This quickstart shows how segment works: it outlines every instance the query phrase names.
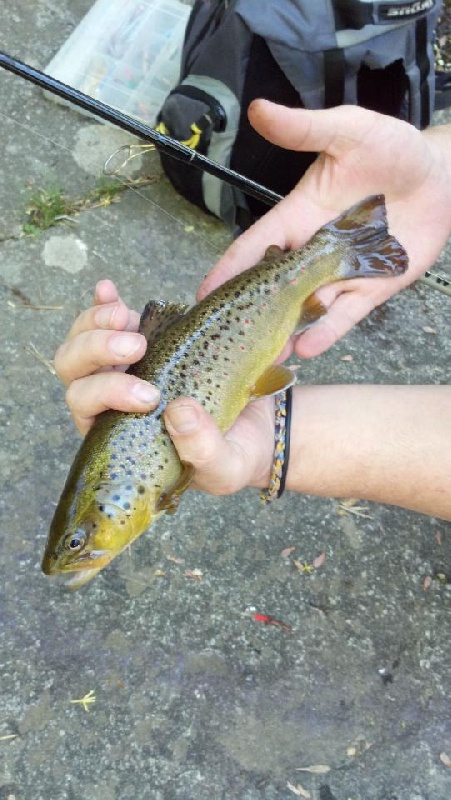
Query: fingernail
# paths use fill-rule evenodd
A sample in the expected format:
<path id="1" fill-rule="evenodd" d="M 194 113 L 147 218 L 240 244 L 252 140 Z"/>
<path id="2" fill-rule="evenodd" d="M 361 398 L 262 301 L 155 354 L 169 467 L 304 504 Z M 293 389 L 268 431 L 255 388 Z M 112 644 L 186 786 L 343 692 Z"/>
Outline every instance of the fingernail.
<path id="1" fill-rule="evenodd" d="M 132 389 L 132 393 L 136 399 L 140 402 L 146 405 L 155 405 L 159 402 L 160 396 L 159 390 L 149 384 L 141 383 L 136 383 Z"/>
<path id="2" fill-rule="evenodd" d="M 176 405 L 168 409 L 166 413 L 167 419 L 174 430 L 175 433 L 186 433 L 193 432 L 198 426 L 198 415 L 196 409 L 189 405 Z"/>
<path id="3" fill-rule="evenodd" d="M 123 334 L 115 337 L 110 340 L 110 347 L 115 354 L 121 357 L 130 357 L 138 350 L 141 344 L 140 338 L 132 334 Z"/>

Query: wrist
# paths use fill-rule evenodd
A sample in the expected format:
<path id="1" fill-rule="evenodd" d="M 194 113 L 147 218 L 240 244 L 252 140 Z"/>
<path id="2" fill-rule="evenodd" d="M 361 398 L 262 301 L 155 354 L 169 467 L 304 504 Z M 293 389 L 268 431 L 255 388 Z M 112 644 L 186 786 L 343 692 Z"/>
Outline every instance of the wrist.
<path id="1" fill-rule="evenodd" d="M 274 454 L 275 420 L 275 402 L 273 396 L 263 398 L 250 404 L 247 409 L 248 413 L 253 415 L 255 426 L 251 427 L 253 440 L 250 444 L 249 452 L 254 452 L 253 462 L 250 472 L 249 487 L 261 489 L 265 489 L 269 484 L 273 466 Z M 257 443 L 255 437 L 255 428 L 260 432 L 257 435 Z"/>

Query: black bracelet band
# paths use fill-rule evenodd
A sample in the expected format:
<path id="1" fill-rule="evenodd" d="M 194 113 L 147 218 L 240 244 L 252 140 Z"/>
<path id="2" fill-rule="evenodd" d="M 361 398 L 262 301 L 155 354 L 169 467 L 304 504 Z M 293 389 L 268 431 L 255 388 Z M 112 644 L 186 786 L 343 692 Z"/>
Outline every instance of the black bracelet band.
<path id="1" fill-rule="evenodd" d="M 262 491 L 260 494 L 261 501 L 266 505 L 281 497 L 284 492 L 288 468 L 290 448 L 290 437 L 292 402 L 292 385 L 287 389 L 277 394 L 275 398 L 275 443 L 273 467 L 268 488 Z"/>
<path id="2" fill-rule="evenodd" d="M 277 495 L 277 499 L 281 497 L 284 493 L 288 469 L 290 452 L 290 437 L 291 429 L 292 407 L 292 385 L 286 390 L 285 411 L 285 448 L 279 489 Z"/>

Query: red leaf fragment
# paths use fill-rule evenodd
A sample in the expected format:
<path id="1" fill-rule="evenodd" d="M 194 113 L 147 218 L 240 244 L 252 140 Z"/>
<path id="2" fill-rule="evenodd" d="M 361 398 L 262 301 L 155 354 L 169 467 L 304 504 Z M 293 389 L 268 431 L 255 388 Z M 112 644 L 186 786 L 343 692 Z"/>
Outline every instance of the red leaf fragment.
<path id="1" fill-rule="evenodd" d="M 271 615 L 263 614 L 253 614 L 252 617 L 255 621 L 261 622 L 266 625 L 273 625 L 281 628 L 287 631 L 292 631 L 292 626 L 282 621 L 277 619 Z"/>

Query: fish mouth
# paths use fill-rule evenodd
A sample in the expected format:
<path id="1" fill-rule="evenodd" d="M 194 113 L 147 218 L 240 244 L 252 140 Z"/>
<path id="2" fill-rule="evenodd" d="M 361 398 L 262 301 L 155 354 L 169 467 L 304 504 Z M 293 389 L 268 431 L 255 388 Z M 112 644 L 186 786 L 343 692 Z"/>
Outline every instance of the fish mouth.
<path id="1" fill-rule="evenodd" d="M 90 550 L 81 554 L 76 558 L 68 562 L 64 562 L 56 557 L 46 556 L 43 562 L 42 567 L 45 574 L 50 575 L 54 575 L 65 574 L 75 572 L 92 572 L 95 574 L 108 565 L 114 556 L 114 554 L 107 550 Z"/>
<path id="2" fill-rule="evenodd" d="M 63 571 L 59 576 L 62 581 L 65 588 L 71 590 L 75 590 L 81 587 L 90 581 L 102 570 L 103 566 L 97 567 L 92 566 L 92 567 L 81 568 L 71 571 Z"/>

